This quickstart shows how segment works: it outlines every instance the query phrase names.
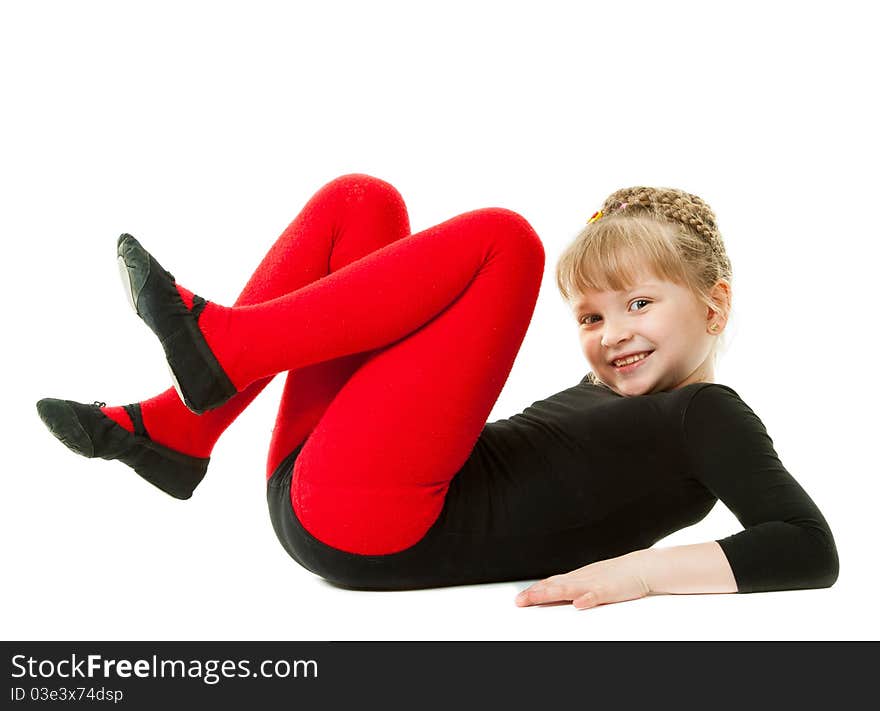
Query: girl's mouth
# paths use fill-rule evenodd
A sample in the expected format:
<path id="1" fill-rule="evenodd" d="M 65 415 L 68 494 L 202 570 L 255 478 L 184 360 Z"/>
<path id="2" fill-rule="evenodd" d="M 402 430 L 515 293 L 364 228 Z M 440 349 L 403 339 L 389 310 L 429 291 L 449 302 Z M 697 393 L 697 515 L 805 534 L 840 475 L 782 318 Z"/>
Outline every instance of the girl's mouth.
<path id="1" fill-rule="evenodd" d="M 653 352 L 654 351 L 650 351 L 644 356 L 634 362 L 623 366 L 617 366 L 612 363 L 612 366 L 615 372 L 625 374 L 632 372 L 644 364 Z"/>

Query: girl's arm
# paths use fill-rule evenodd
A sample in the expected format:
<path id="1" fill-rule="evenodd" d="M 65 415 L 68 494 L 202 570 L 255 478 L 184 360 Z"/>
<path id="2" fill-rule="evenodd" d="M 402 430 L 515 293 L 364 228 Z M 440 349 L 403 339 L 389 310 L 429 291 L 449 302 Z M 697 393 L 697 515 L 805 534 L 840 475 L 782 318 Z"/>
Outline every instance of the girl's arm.
<path id="1" fill-rule="evenodd" d="M 722 549 L 716 540 L 711 542 L 662 548 L 653 548 L 635 552 L 642 563 L 644 580 L 650 593 L 667 594 L 733 593 L 738 591 L 734 574 Z"/>
<path id="2" fill-rule="evenodd" d="M 515 600 L 521 606 L 558 601 L 572 601 L 578 609 L 639 598 L 652 592 L 674 594 L 752 592 L 829 587 L 837 581 L 839 570 L 838 554 L 831 530 L 817 506 L 781 463 L 761 420 L 730 387 L 708 384 L 696 391 L 682 417 L 681 430 L 684 471 L 722 501 L 742 524 L 745 530 L 720 540 L 691 545 L 639 550 L 614 558 L 596 562 L 571 572 L 546 578 L 523 591 Z"/>
<path id="3" fill-rule="evenodd" d="M 695 392 L 683 416 L 681 432 L 686 474 L 698 481 L 727 506 L 743 526 L 745 530 L 717 541 L 729 563 L 739 591 L 744 593 L 828 587 L 837 580 L 839 569 L 838 553 L 830 527 L 815 503 L 782 464 L 760 419 L 733 389 L 722 385 L 708 384 Z"/>

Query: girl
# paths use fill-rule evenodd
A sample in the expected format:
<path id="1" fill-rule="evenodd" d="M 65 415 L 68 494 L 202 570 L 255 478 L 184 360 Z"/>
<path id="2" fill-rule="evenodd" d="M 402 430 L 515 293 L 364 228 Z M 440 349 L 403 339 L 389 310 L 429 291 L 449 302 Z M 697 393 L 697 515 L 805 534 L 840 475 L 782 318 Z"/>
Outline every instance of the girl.
<path id="1" fill-rule="evenodd" d="M 635 187 L 612 193 L 557 264 L 557 286 L 572 308 L 590 373 L 577 384 L 500 421 L 485 422 L 512 367 L 533 312 L 545 263 L 542 242 L 524 218 L 504 208 L 481 208 L 411 235 L 405 204 L 391 184 L 357 173 L 333 180 L 317 192 L 276 242 L 231 308 L 203 299 L 180 284 L 129 234 L 118 239 L 119 264 L 132 306 L 163 343 L 175 388 L 122 408 L 44 398 L 37 411 L 55 436 L 80 455 L 120 460 L 173 497 L 187 499 L 206 472 L 212 447 L 221 434 L 277 373 L 288 372 L 266 466 L 271 521 L 282 545 L 303 566 L 337 585 L 359 589 L 400 589 L 543 578 L 516 597 L 519 606 L 565 600 L 582 608 L 660 593 L 749 592 L 831 586 L 839 574 L 834 536 L 818 508 L 781 464 L 761 421 L 731 387 L 713 383 L 714 360 L 731 307 L 731 268 L 710 208 L 698 197 L 678 190 Z M 654 542 L 705 517 L 720 498 L 746 529 L 718 542 L 654 549 Z"/>

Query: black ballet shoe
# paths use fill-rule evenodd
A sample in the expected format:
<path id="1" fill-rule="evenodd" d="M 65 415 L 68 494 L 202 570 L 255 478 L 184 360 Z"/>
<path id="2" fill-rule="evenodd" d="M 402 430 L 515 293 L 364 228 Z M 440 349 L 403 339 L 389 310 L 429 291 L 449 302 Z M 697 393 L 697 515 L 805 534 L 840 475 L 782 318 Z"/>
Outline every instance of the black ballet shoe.
<path id="1" fill-rule="evenodd" d="M 175 451 L 151 440 L 145 430 L 139 404 L 124 406 L 134 424 L 135 432 L 129 432 L 98 409 L 106 404 L 97 402 L 89 405 L 67 400 L 47 398 L 37 402 L 38 414 L 54 436 L 71 450 L 88 458 L 116 459 L 126 464 L 147 481 L 177 499 L 188 499 L 205 475 L 210 458 L 198 458 Z"/>
<path id="2" fill-rule="evenodd" d="M 183 402 L 193 413 L 200 414 L 221 405 L 238 392 L 208 345 L 198 326 L 198 318 L 207 303 L 203 298 L 194 295 L 192 312 L 186 307 L 175 285 L 175 279 L 130 234 L 121 234 L 117 244 L 118 265 L 132 308 L 159 338 L 165 352 L 175 389 Z"/>

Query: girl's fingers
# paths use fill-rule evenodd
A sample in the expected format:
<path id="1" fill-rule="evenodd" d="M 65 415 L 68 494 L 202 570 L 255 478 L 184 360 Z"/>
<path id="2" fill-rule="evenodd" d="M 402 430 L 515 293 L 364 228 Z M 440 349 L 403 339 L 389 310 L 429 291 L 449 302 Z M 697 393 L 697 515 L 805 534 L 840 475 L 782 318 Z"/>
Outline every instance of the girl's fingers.
<path id="1" fill-rule="evenodd" d="M 574 589 L 574 586 L 565 584 L 538 584 L 521 592 L 516 598 L 516 603 L 521 606 L 532 604 L 538 604 L 561 601 L 570 601 L 579 596 L 583 591 Z"/>
<path id="2" fill-rule="evenodd" d="M 573 605 L 578 609 L 587 609 L 595 606 L 599 603 L 598 597 L 595 592 L 590 591 L 573 600 Z"/>

